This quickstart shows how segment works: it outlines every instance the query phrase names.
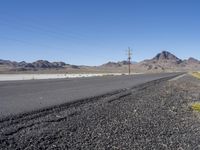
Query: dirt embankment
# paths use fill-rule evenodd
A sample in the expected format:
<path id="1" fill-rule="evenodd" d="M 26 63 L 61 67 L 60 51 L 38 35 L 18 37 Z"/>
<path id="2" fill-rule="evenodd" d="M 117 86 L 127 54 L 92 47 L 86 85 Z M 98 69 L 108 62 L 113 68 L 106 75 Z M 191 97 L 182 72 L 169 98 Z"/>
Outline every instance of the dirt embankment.
<path id="1" fill-rule="evenodd" d="M 8 118 L 0 121 L 0 148 L 4 150 L 9 149 L 127 149 L 197 149 L 200 142 L 200 123 L 199 114 L 191 110 L 189 106 L 192 102 L 200 100 L 199 94 L 200 86 L 200 81 L 188 75 L 170 81 L 160 80 L 141 85 L 131 89 L 126 89 L 104 96 L 69 105 L 64 105 L 59 107 L 22 115 L 8 119 Z"/>

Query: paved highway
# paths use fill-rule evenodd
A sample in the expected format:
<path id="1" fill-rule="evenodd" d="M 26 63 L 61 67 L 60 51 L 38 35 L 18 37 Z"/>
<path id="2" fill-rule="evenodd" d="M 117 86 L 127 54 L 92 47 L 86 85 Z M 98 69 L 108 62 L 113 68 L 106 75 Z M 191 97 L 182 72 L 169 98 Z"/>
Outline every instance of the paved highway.
<path id="1" fill-rule="evenodd" d="M 130 88 L 134 86 L 154 80 L 166 77 L 177 75 L 176 73 L 169 74 L 145 74 L 130 76 L 111 76 L 97 77 L 85 78 L 67 79 L 45 80 L 20 81 L 12 81 L 6 82 L 4 81 L 0 82 L 0 118 L 13 114 L 13 115 L 17 114 L 31 111 L 60 104 L 74 101 L 90 97 L 95 96 L 101 95 L 110 92 L 126 88 Z"/>

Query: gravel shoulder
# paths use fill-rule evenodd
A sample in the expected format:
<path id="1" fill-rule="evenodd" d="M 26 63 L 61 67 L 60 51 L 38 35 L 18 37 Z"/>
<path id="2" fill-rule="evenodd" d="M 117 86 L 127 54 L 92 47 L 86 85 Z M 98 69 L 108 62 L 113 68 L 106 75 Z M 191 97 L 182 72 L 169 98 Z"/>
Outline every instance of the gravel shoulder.
<path id="1" fill-rule="evenodd" d="M 4 150 L 9 149 L 87 149 L 125 149 L 180 149 L 200 149 L 200 118 L 198 113 L 192 111 L 189 106 L 192 102 L 200 100 L 200 96 L 199 92 L 200 88 L 200 80 L 197 79 L 189 75 L 185 75 L 180 78 L 173 80 L 162 79 L 143 84 L 130 89 L 126 89 L 118 91 L 105 95 L 70 104 L 21 115 L 11 117 L 0 120 L 0 149 Z"/>

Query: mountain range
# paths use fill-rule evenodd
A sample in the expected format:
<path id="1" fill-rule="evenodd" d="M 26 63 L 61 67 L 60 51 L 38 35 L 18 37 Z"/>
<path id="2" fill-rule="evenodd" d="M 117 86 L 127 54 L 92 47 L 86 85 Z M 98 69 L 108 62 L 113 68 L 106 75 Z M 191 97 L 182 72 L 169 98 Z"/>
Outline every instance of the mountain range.
<path id="1" fill-rule="evenodd" d="M 196 70 L 200 70 L 200 61 L 196 59 L 191 57 L 188 59 L 183 60 L 179 58 L 173 54 L 167 51 L 163 51 L 151 59 L 144 60 L 140 62 L 132 64 L 131 65 L 132 69 L 138 71 L 185 71 Z M 115 63 L 116 62 L 111 62 L 101 65 L 104 66 L 108 66 L 106 67 L 112 66 L 119 67 L 124 66 L 121 64 L 128 64 L 127 60 L 126 63 L 119 62 Z"/>
<path id="2" fill-rule="evenodd" d="M 61 69 L 67 66 L 70 66 L 72 68 L 76 68 L 77 70 L 78 66 L 74 65 L 70 65 L 65 63 L 66 62 L 50 62 L 46 60 L 40 60 L 30 63 L 24 62 L 26 61 L 19 62 L 7 60 L 4 60 L 0 59 L 0 66 L 4 66 L 5 67 L 10 68 L 10 70 L 16 70 L 21 71 L 32 70 L 49 69 Z"/>
<path id="3" fill-rule="evenodd" d="M 0 59 L 0 73 L 6 72 L 19 71 L 17 72 L 24 71 L 31 71 L 52 70 L 60 70 L 65 72 L 67 70 L 74 72 L 74 71 L 77 72 L 77 70 L 82 70 L 79 72 L 125 72 L 129 63 L 128 61 L 110 62 L 104 64 L 99 66 L 94 67 L 90 66 L 79 66 L 67 64 L 64 62 L 50 62 L 46 60 L 40 60 L 30 63 L 24 62 L 26 61 L 19 62 L 7 60 L 4 60 Z M 140 62 L 131 62 L 131 70 L 135 72 L 153 72 L 172 71 L 181 71 L 200 70 L 200 61 L 194 58 L 190 57 L 189 59 L 183 60 L 179 58 L 171 53 L 167 51 L 162 51 L 162 52 L 158 54 L 154 57 L 151 59 L 144 60 Z"/>

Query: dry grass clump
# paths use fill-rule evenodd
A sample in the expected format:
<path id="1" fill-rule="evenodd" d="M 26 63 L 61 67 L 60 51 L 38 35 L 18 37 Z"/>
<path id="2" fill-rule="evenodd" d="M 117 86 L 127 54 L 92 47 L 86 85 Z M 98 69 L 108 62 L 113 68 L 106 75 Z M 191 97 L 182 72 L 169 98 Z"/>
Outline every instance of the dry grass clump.
<path id="1" fill-rule="evenodd" d="M 200 72 L 193 72 L 192 75 L 197 78 L 200 79 Z"/>
<path id="2" fill-rule="evenodd" d="M 196 102 L 191 105 L 192 110 L 200 112 L 200 102 Z"/>

